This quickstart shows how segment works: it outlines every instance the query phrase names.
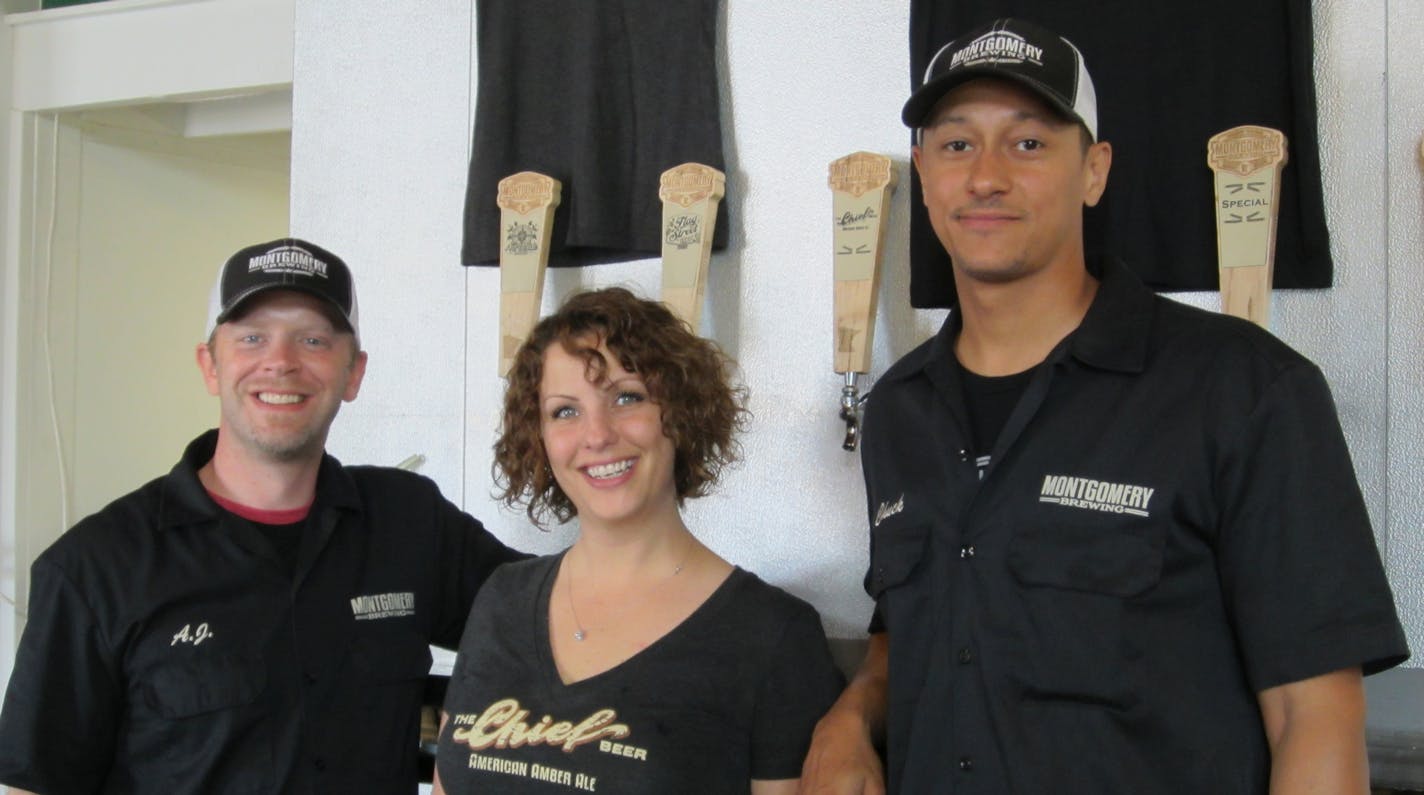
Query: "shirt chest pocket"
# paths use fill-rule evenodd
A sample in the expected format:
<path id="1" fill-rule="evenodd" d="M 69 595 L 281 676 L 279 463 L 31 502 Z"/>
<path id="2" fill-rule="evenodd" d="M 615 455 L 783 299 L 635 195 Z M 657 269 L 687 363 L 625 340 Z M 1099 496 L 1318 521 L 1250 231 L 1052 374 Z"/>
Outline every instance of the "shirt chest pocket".
<path id="1" fill-rule="evenodd" d="M 913 621 L 917 615 L 923 617 L 928 606 L 928 591 L 920 581 L 927 566 L 928 545 L 931 529 L 928 524 L 909 520 L 895 521 L 899 516 L 884 521 L 873 529 L 871 535 L 871 559 L 865 585 L 868 593 L 876 601 L 877 611 L 889 631 L 907 628 L 905 621 Z"/>
<path id="2" fill-rule="evenodd" d="M 374 634 L 358 638 L 353 644 L 351 657 L 352 673 L 359 685 L 383 685 L 423 681 L 429 674 L 433 658 L 428 644 L 423 637 L 413 632 L 401 631 Z"/>
<path id="3" fill-rule="evenodd" d="M 361 726 L 360 731 L 346 735 L 341 750 L 346 774 L 363 777 L 363 785 L 371 791 L 394 791 L 396 780 L 412 771 L 419 742 L 420 713 L 432 660 L 430 649 L 423 636 L 404 628 L 392 627 L 365 633 L 355 639 L 350 649 L 349 666 L 342 692 L 335 694 L 332 709 L 337 721 L 348 726 Z"/>
<path id="4" fill-rule="evenodd" d="M 1008 549 L 1007 563 L 1016 580 L 1025 587 L 1043 587 L 1122 597 L 1136 596 L 1151 588 L 1160 580 L 1165 534 L 1161 528 L 1143 523 L 1138 525 L 1103 526 L 1063 524 L 1027 528 L 1019 532 Z"/>
<path id="5" fill-rule="evenodd" d="M 1132 663 L 1137 657 L 1134 600 L 1150 591 L 1161 580 L 1165 529 L 1147 523 L 1108 522 L 1033 526 L 1020 530 L 1007 549 L 1006 566 L 1016 585 L 1018 614 L 1014 620 L 1020 645 L 1011 665 L 1027 698 L 1069 700 L 1120 708 L 1131 707 L 1135 690 Z"/>
<path id="6" fill-rule="evenodd" d="M 182 719 L 231 708 L 252 704 L 266 688 L 266 672 L 259 660 L 237 657 L 225 656 L 156 666 L 143 677 L 142 698 L 155 715 L 165 719 Z"/>
<path id="7" fill-rule="evenodd" d="M 239 793 L 270 791 L 273 759 L 271 726 L 264 725 L 268 712 L 263 703 L 268 684 L 264 661 L 256 656 L 216 655 L 154 665 L 137 678 L 132 719 L 123 754 L 132 764 L 132 773 L 137 780 L 170 783 L 172 792 Z"/>

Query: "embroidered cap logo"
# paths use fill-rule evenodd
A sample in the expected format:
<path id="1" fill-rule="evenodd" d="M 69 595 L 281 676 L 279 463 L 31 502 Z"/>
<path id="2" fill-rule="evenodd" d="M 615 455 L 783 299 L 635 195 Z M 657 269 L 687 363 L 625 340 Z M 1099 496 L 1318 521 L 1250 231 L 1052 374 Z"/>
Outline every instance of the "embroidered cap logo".
<path id="1" fill-rule="evenodd" d="M 964 67 L 985 63 L 1028 63 L 1038 66 L 1042 66 L 1043 49 L 1028 43 L 1023 37 L 1008 31 L 993 31 L 979 37 L 952 54 L 949 69 Z"/>

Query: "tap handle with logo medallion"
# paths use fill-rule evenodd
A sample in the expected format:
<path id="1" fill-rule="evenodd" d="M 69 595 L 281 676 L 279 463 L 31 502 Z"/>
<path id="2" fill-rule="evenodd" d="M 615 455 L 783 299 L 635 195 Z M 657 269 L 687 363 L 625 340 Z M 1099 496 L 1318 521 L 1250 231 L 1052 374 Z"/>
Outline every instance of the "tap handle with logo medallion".
<path id="1" fill-rule="evenodd" d="M 561 182 L 538 172 L 524 171 L 504 178 L 498 184 L 497 204 L 501 209 L 500 283 L 500 342 L 499 375 L 507 375 L 516 353 L 537 321 L 550 246 L 554 212 L 561 200 Z"/>
<path id="2" fill-rule="evenodd" d="M 688 162 L 664 171 L 660 179 L 659 196 L 662 201 L 662 301 L 680 318 L 687 322 L 694 333 L 698 332 L 718 206 L 725 193 L 725 174 L 707 165 Z"/>
<path id="3" fill-rule="evenodd" d="M 1249 320 L 1264 327 L 1268 325 L 1277 225 L 1277 203 L 1280 192 L 1281 171 L 1287 161 L 1287 143 L 1283 132 L 1270 128 L 1246 124 L 1226 130 L 1209 138 L 1207 163 L 1214 173 L 1220 287 L 1222 312 Z"/>
<path id="4" fill-rule="evenodd" d="M 833 196 L 834 352 L 834 371 L 844 375 L 840 416 L 847 424 L 843 449 L 854 450 L 858 446 L 860 404 L 858 375 L 870 371 L 881 264 L 890 199 L 897 183 L 897 172 L 891 159 L 883 155 L 859 151 L 830 162 L 828 181 Z"/>

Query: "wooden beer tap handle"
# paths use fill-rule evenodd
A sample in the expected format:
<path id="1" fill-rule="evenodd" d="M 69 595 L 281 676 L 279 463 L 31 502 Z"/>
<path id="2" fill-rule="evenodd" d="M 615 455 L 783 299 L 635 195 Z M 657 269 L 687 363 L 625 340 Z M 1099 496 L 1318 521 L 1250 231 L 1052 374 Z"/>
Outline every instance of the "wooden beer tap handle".
<path id="1" fill-rule="evenodd" d="M 834 370 L 846 376 L 842 391 L 840 416 L 847 424 L 843 449 L 854 450 L 858 444 L 860 399 L 858 393 L 857 376 L 870 370 L 882 257 L 890 199 L 897 182 L 897 172 L 890 158 L 861 150 L 830 162 L 828 181 L 833 197 L 834 345 Z"/>
<path id="2" fill-rule="evenodd" d="M 1247 124 L 1224 131 L 1209 139 L 1207 161 L 1214 174 L 1220 287 L 1223 312 L 1250 320 L 1262 326 L 1268 325 L 1277 222 L 1277 203 L 1282 169 L 1287 160 L 1287 143 L 1284 134 L 1274 129 Z"/>
<path id="3" fill-rule="evenodd" d="M 696 333 L 698 332 L 718 206 L 725 193 L 725 175 L 717 169 L 698 163 L 685 163 L 662 172 L 658 194 L 662 200 L 662 301 Z"/>
<path id="4" fill-rule="evenodd" d="M 554 212 L 561 200 L 561 183 L 554 178 L 526 170 L 502 179 L 498 184 L 497 204 L 501 209 L 500 287 L 500 342 L 499 375 L 507 375 L 516 354 L 538 319 L 552 232 Z"/>

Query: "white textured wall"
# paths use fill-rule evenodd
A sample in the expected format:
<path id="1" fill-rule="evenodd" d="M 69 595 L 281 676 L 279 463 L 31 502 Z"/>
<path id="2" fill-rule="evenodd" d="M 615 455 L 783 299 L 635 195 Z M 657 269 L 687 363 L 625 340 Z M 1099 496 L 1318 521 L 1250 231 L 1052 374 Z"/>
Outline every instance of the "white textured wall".
<path id="1" fill-rule="evenodd" d="M 18 341 L 14 332 L 18 325 L 18 278 L 0 265 L 0 361 L 0 442 L 0 470 L 12 469 L 15 465 L 13 424 L 6 420 L 13 411 L 10 395 L 16 394 L 13 381 L 17 374 L 14 362 L 18 357 Z M 13 652 L 17 637 L 16 617 L 14 607 L 17 591 L 16 532 L 12 522 L 0 522 L 0 680 L 8 682 L 13 663 Z M 18 193 L 18 180 L 11 180 L 9 173 L 10 140 L 13 113 L 0 113 L 0 186 L 0 224 L 8 221 L 11 209 L 11 195 Z M 10 108 L 11 58 L 11 33 L 8 26 L 0 24 L 0 108 Z M 12 478 L 0 478 L 0 516 L 11 516 L 15 499 Z M 4 240 L 0 245 L 0 264 L 8 257 L 13 244 Z M 0 0 L 0 11 L 9 12 L 9 0 Z"/>
<path id="2" fill-rule="evenodd" d="M 714 257 L 703 330 L 739 360 L 753 395 L 754 424 L 745 442 L 747 462 L 728 476 L 718 495 L 691 504 L 690 525 L 721 554 L 814 601 L 837 636 L 860 632 L 870 608 L 859 586 L 867 552 L 859 460 L 840 449 L 839 378 L 831 370 L 831 301 L 828 161 L 860 148 L 890 154 L 907 168 L 907 137 L 897 113 L 907 91 L 907 0 L 854 4 L 825 0 L 791 3 L 723 0 L 721 80 L 733 232 L 732 247 Z M 389 14 L 390 4 L 360 0 L 297 0 L 292 231 L 333 247 L 356 267 L 362 293 L 363 331 L 373 362 L 361 397 L 338 422 L 331 448 L 346 461 L 393 463 L 416 451 L 429 457 L 424 470 L 504 539 L 529 550 L 551 551 L 570 541 L 568 529 L 543 534 L 490 499 L 490 452 L 503 382 L 495 375 L 498 286 L 495 270 L 459 268 L 460 224 L 473 104 L 473 0 L 422 0 L 419 13 Z M 1422 192 L 1415 148 L 1424 113 L 1414 45 L 1424 39 L 1424 5 L 1376 0 L 1317 0 L 1316 15 L 1322 151 L 1337 274 L 1335 290 L 1277 296 L 1274 331 L 1321 363 L 1330 378 L 1414 646 L 1424 648 L 1424 587 L 1417 583 L 1424 540 L 1419 480 L 1424 448 L 1424 351 L 1420 351 L 1424 276 L 1418 260 Z M 906 192 L 902 190 L 892 208 L 874 371 L 878 372 L 934 331 L 944 315 L 907 308 Z M 659 265 L 648 261 L 548 272 L 545 310 L 578 287 L 627 284 L 650 296 L 658 292 Z M 1210 307 L 1214 294 L 1183 299 Z"/>
<path id="3" fill-rule="evenodd" d="M 1416 2 L 1388 3 L 1388 116 L 1386 120 L 1388 192 L 1386 210 L 1377 214 L 1388 222 L 1387 271 L 1379 275 L 1388 283 L 1388 369 L 1387 457 L 1389 472 L 1387 563 L 1398 603 L 1405 615 L 1416 667 L 1424 667 L 1424 376 L 1424 234 L 1424 183 L 1421 179 L 1419 149 L 1424 128 L 1424 81 L 1420 80 L 1419 42 L 1424 42 L 1424 6 Z"/>

